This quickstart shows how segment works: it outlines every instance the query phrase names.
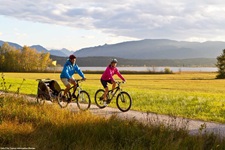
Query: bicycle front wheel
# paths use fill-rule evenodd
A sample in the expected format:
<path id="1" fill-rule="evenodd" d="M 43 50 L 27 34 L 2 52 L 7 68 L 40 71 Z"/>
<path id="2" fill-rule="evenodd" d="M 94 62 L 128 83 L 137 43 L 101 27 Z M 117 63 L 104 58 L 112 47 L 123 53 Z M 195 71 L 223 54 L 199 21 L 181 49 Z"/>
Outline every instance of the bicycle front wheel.
<path id="1" fill-rule="evenodd" d="M 67 107 L 68 103 L 69 96 L 68 92 L 65 97 L 66 98 L 63 98 L 64 92 L 64 90 L 61 90 L 58 95 L 57 98 L 58 103 L 61 108 L 63 108 Z"/>
<path id="2" fill-rule="evenodd" d="M 131 107 L 132 103 L 132 100 L 130 96 L 127 92 L 122 92 L 120 93 L 119 93 L 116 99 L 116 103 L 119 110 L 123 112 L 124 112 L 128 111 Z"/>
<path id="3" fill-rule="evenodd" d="M 80 93 L 77 97 L 77 105 L 79 109 L 85 111 L 83 110 L 88 110 L 90 108 L 91 102 L 89 94 L 85 91 L 80 91 Z"/>
<path id="4" fill-rule="evenodd" d="M 106 107 L 103 102 L 103 96 L 105 91 L 102 89 L 100 89 L 96 91 L 95 96 L 95 102 L 97 106 L 101 109 L 105 108 Z"/>

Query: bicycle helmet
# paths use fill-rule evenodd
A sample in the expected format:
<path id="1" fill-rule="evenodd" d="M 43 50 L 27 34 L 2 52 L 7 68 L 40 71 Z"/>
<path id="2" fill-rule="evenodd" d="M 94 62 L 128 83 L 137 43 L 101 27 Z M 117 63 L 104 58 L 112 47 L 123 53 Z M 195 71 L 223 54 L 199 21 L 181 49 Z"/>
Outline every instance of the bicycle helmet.
<path id="1" fill-rule="evenodd" d="M 118 63 L 117 59 L 112 59 L 111 63 Z"/>
<path id="2" fill-rule="evenodd" d="M 69 56 L 69 59 L 75 59 L 76 57 L 76 56 L 72 54 L 72 55 Z"/>

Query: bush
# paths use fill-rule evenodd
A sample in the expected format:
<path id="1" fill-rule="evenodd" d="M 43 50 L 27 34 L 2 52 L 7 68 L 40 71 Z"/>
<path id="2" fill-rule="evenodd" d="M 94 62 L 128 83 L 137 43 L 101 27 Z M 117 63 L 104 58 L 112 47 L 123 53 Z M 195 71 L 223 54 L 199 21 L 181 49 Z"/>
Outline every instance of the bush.
<path id="1" fill-rule="evenodd" d="M 218 67 L 218 75 L 215 77 L 218 79 L 224 79 L 225 77 L 225 49 L 224 49 L 222 54 L 221 55 L 217 57 L 217 62 L 216 66 Z"/>
<path id="2" fill-rule="evenodd" d="M 171 69 L 170 71 L 170 68 L 164 68 L 164 72 L 165 74 L 169 74 L 173 73 Z"/>

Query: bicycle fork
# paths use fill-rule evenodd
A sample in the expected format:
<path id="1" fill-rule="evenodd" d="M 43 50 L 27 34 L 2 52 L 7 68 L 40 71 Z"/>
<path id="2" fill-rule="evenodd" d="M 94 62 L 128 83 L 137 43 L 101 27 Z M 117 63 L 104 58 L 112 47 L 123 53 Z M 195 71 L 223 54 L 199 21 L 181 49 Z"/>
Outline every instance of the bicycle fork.
<path id="1" fill-rule="evenodd" d="M 124 104 L 125 100 L 124 95 L 122 93 L 122 89 L 120 89 L 120 91 L 119 95 L 121 99 L 121 100 Z"/>

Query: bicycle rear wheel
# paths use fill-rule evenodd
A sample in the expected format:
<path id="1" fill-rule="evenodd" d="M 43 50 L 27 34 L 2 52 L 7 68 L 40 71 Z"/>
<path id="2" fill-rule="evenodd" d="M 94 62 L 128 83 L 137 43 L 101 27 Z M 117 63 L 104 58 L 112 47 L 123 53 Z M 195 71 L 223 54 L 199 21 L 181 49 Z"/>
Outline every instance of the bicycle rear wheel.
<path id="1" fill-rule="evenodd" d="M 124 112 L 128 111 L 131 107 L 132 103 L 132 100 L 130 96 L 127 92 L 122 92 L 120 93 L 119 93 L 116 99 L 116 103 L 119 110 L 123 112 Z"/>
<path id="2" fill-rule="evenodd" d="M 68 93 L 65 95 L 65 98 L 61 97 L 64 95 L 64 90 L 61 90 L 58 95 L 57 98 L 58 103 L 61 108 L 63 108 L 67 107 L 68 103 L 68 100 L 70 97 Z"/>
<path id="3" fill-rule="evenodd" d="M 100 89 L 96 91 L 95 96 L 95 102 L 97 106 L 101 109 L 105 108 L 106 107 L 103 102 L 103 96 L 105 91 L 102 89 Z"/>
<path id="4" fill-rule="evenodd" d="M 80 93 L 77 97 L 77 105 L 79 109 L 85 111 L 83 110 L 88 110 L 90 108 L 91 102 L 89 94 L 85 91 L 80 91 Z"/>
<path id="5" fill-rule="evenodd" d="M 40 94 L 38 94 L 36 98 L 37 99 L 37 103 L 41 105 L 44 105 L 46 99 L 45 99 L 44 95 Z"/>

